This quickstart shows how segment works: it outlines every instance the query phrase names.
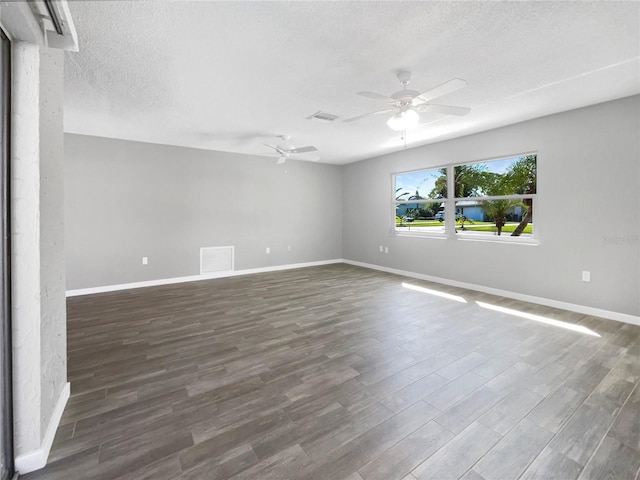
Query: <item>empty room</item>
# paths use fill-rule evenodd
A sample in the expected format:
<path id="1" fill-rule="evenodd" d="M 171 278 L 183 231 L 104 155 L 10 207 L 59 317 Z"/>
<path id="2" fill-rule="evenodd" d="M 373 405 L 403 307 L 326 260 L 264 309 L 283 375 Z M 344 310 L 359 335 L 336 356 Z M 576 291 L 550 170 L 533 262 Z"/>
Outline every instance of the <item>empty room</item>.
<path id="1" fill-rule="evenodd" d="M 44 0 L 0 2 L 2 88 L 0 173 L 1 241 L 0 480 L 445 480 L 640 480 L 640 1 L 336 1 Z"/>

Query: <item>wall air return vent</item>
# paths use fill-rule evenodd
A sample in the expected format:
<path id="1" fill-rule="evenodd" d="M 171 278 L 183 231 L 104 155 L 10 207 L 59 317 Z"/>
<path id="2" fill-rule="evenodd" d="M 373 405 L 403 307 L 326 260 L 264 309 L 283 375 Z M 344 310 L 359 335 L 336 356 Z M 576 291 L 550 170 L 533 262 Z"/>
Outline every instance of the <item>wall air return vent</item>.
<path id="1" fill-rule="evenodd" d="M 204 247 L 200 249 L 200 275 L 224 272 L 230 272 L 234 270 L 234 246 L 223 246 L 221 247 Z"/>

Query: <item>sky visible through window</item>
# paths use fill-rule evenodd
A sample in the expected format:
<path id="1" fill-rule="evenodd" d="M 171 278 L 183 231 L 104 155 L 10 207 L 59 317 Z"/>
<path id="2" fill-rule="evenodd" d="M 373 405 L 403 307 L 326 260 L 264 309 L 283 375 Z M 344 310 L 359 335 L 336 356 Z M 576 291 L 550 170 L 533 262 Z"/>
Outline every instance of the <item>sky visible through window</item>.
<path id="1" fill-rule="evenodd" d="M 436 180 L 443 175 L 441 168 L 425 170 L 395 175 L 395 187 L 397 191 L 396 198 L 407 191 L 409 195 L 401 198 L 401 200 L 407 200 L 407 197 L 413 195 L 417 192 L 422 198 L 431 198 L 430 195 L 436 185 Z M 520 156 L 510 158 L 484 162 L 472 162 L 464 165 L 476 164 L 483 165 L 486 172 L 504 174 L 514 162 L 521 158 Z"/>
<path id="2" fill-rule="evenodd" d="M 435 187 L 436 178 L 443 176 L 440 169 L 436 169 L 432 170 L 426 170 L 396 175 L 396 189 L 402 189 L 397 191 L 397 196 L 407 192 L 412 196 L 417 191 L 420 196 L 425 198 L 429 198 L 429 195 Z M 406 200 L 406 197 L 401 198 Z"/>
<path id="3" fill-rule="evenodd" d="M 492 161 L 484 162 L 474 162 L 485 166 L 485 171 L 493 173 L 503 174 L 510 168 L 513 163 L 523 157 L 519 156 L 517 157 L 511 158 Z"/>

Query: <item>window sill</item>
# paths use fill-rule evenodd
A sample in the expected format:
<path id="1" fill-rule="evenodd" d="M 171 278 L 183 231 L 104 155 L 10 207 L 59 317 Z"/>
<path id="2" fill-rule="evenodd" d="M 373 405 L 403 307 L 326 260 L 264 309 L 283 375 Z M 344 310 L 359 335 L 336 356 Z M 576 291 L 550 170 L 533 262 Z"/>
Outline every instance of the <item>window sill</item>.
<path id="1" fill-rule="evenodd" d="M 474 242 L 513 244 L 535 246 L 539 245 L 539 239 L 531 237 L 512 237 L 509 235 L 502 236 L 492 235 L 467 234 L 459 232 L 452 236 L 450 236 L 443 232 L 405 231 L 393 231 L 390 236 L 420 238 L 424 238 L 442 240 L 456 240 Z"/>
<path id="2" fill-rule="evenodd" d="M 514 244 L 535 246 L 539 245 L 539 241 L 537 238 L 529 237 L 518 237 L 491 235 L 481 235 L 471 234 L 457 233 L 454 238 L 461 241 L 480 242 Z"/>
<path id="3" fill-rule="evenodd" d="M 405 237 L 441 239 L 447 239 L 449 238 L 446 233 L 442 232 L 438 232 L 408 231 L 395 231 L 391 233 L 392 236 Z"/>

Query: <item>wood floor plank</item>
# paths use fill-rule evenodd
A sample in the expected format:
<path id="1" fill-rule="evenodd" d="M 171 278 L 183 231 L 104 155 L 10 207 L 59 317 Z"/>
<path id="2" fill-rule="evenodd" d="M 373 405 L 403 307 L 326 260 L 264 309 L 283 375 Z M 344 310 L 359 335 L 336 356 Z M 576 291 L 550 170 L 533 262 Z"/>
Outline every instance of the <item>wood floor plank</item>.
<path id="1" fill-rule="evenodd" d="M 358 472 L 354 472 L 354 473 L 344 479 L 345 480 L 363 480 L 361 476 L 360 476 Z"/>
<path id="2" fill-rule="evenodd" d="M 510 367 L 487 382 L 487 386 L 497 391 L 501 391 L 515 388 L 533 375 L 538 371 L 538 368 L 523 361 L 518 361 Z"/>
<path id="3" fill-rule="evenodd" d="M 478 419 L 479 422 L 502 435 L 506 434 L 539 403 L 544 397 L 521 387 L 517 387 L 507 395 Z"/>
<path id="4" fill-rule="evenodd" d="M 619 409 L 612 401 L 596 406 L 583 404 L 548 445 L 555 451 L 563 454 L 581 466 L 585 466 L 587 462 L 610 427 Z"/>
<path id="5" fill-rule="evenodd" d="M 328 407 L 309 416 L 301 418 L 258 436 L 251 443 L 253 449 L 261 460 L 276 455 L 279 450 L 290 447 L 303 442 L 311 442 L 326 435 L 334 432 L 352 418 L 350 412 L 336 402 Z"/>
<path id="6" fill-rule="evenodd" d="M 591 394 L 593 396 L 601 396 L 610 399 L 619 405 L 623 405 L 629 397 L 635 386 L 635 383 L 629 381 L 616 371 L 612 370 L 598 385 Z"/>
<path id="7" fill-rule="evenodd" d="M 182 472 L 180 464 L 176 454 L 166 456 L 155 462 L 131 471 L 119 477 L 118 480 L 174 480 L 180 477 Z"/>
<path id="8" fill-rule="evenodd" d="M 303 449 L 297 443 L 280 451 L 257 464 L 231 477 L 234 480 L 251 480 L 255 479 L 268 480 L 279 480 L 287 478 L 295 478 L 301 471 L 310 466 L 312 462 Z"/>
<path id="9" fill-rule="evenodd" d="M 455 436 L 451 433 L 433 421 L 428 423 L 383 452 L 358 470 L 364 480 L 399 480 L 410 473 L 415 467 L 424 461 Z"/>
<path id="10" fill-rule="evenodd" d="M 337 264 L 68 298 L 68 375 L 72 391 L 52 448 L 49 466 L 22 477 L 26 480 L 208 480 L 244 479 L 411 480 L 421 479 L 510 480 L 523 471 L 522 479 L 586 479 L 635 474 L 640 440 L 640 327 L 344 264 Z M 586 326 L 601 336 L 589 336 L 478 307 L 475 300 Z M 466 298 L 466 304 L 404 288 L 404 282 Z"/>
<path id="11" fill-rule="evenodd" d="M 181 466 L 183 473 L 177 478 L 178 480 L 225 479 L 235 474 L 243 471 L 257 464 L 259 460 L 249 445 L 245 443 L 243 443 L 219 455 L 213 455 L 194 466 L 189 464 L 185 466 Z"/>
<path id="12" fill-rule="evenodd" d="M 619 442 L 610 436 L 606 436 L 598 448 L 595 454 L 590 460 L 580 476 L 580 480 L 595 480 L 607 478 L 616 479 L 635 479 L 640 471 L 640 451 L 631 448 Z"/>
<path id="13" fill-rule="evenodd" d="M 372 458 L 379 454 L 428 422 L 437 415 L 439 411 L 427 403 L 420 401 L 356 438 L 354 442 L 368 455 Z"/>
<path id="14" fill-rule="evenodd" d="M 565 387 L 561 387 L 548 396 L 535 407 L 528 416 L 529 420 L 546 429 L 552 432 L 557 433 L 564 425 L 584 401 L 587 396 L 585 393 L 576 391 Z"/>
<path id="15" fill-rule="evenodd" d="M 169 425 L 168 427 L 158 430 L 147 431 L 142 435 L 138 435 L 132 438 L 122 438 L 101 444 L 100 449 L 99 462 L 109 462 L 138 451 L 143 452 L 153 451 L 156 452 L 161 449 L 171 450 L 175 453 L 192 446 L 194 443 L 190 432 L 186 430 L 175 430 L 175 426 Z"/>
<path id="16" fill-rule="evenodd" d="M 554 434 L 524 419 L 495 445 L 479 462 L 474 465 L 473 470 L 481 475 L 487 480 L 501 480 L 509 478 L 517 479 L 543 449 Z"/>
<path id="17" fill-rule="evenodd" d="M 410 367 L 402 371 L 416 381 L 433 373 L 437 370 L 455 361 L 464 356 L 464 351 L 460 350 L 455 352 L 449 351 L 445 351 L 434 355 L 430 355 L 425 359 Z"/>
<path id="18" fill-rule="evenodd" d="M 485 355 L 476 352 L 472 352 L 456 361 L 436 371 L 437 374 L 449 380 L 452 380 L 487 362 L 489 358 Z"/>
<path id="19" fill-rule="evenodd" d="M 635 401 L 631 398 L 625 403 L 610 430 L 609 435 L 616 440 L 632 448 L 637 451 L 640 451 L 640 401 Z"/>
<path id="20" fill-rule="evenodd" d="M 521 384 L 526 388 L 541 395 L 546 396 L 553 392 L 557 386 L 564 382 L 571 374 L 571 369 L 560 364 L 552 362 L 531 377 L 527 379 Z"/>
<path id="21" fill-rule="evenodd" d="M 441 411 L 445 411 L 466 396 L 483 385 L 488 380 L 471 372 L 468 372 L 425 397 L 424 400 L 437 408 Z"/>
<path id="22" fill-rule="evenodd" d="M 195 436 L 197 443 L 191 447 L 183 450 L 180 455 L 180 461 L 184 469 L 188 469 L 201 462 L 206 461 L 209 457 L 220 455 L 234 447 L 247 442 L 261 434 L 279 428 L 284 423 L 289 421 L 285 413 L 281 411 L 275 412 L 226 430 L 209 438 Z"/>
<path id="23" fill-rule="evenodd" d="M 483 386 L 471 393 L 467 396 L 441 414 L 436 417 L 435 421 L 455 434 L 459 434 L 485 412 L 491 408 L 505 396 L 505 392 L 497 392 L 487 387 Z"/>
<path id="24" fill-rule="evenodd" d="M 105 460 L 100 460 L 98 464 L 83 470 L 80 474 L 83 478 L 101 480 L 110 480 L 119 479 L 129 474 L 133 471 L 146 471 L 154 468 L 154 464 L 167 457 L 172 456 L 181 451 L 192 446 L 193 441 L 190 435 L 185 432 L 177 432 L 172 435 L 165 437 L 158 437 L 154 440 L 128 450 L 122 450 L 118 456 L 110 457 Z"/>
<path id="25" fill-rule="evenodd" d="M 351 442 L 395 415 L 392 411 L 380 404 L 373 404 L 351 416 L 351 418 L 340 426 L 319 436 L 314 436 L 301 442 L 301 445 L 310 458 L 316 461 L 326 457 L 332 452 Z"/>
<path id="26" fill-rule="evenodd" d="M 297 473 L 295 478 L 302 480 L 334 480 L 347 478 L 368 462 L 369 458 L 354 442 L 350 442 L 338 450 L 333 451 L 323 459 L 312 463 L 309 467 L 304 467 L 301 471 Z"/>
<path id="27" fill-rule="evenodd" d="M 422 378 L 382 399 L 380 403 L 395 413 L 399 413 L 406 408 L 423 399 L 428 395 L 449 383 L 449 380 L 434 373 Z"/>
<path id="28" fill-rule="evenodd" d="M 377 402 L 414 383 L 413 379 L 402 372 L 400 372 L 375 384 L 367 387 L 341 400 L 339 402 L 351 411 L 355 413 L 359 410 Z"/>
<path id="29" fill-rule="evenodd" d="M 492 379 L 496 376 L 502 373 L 522 359 L 518 354 L 509 351 L 505 351 L 502 353 L 496 355 L 496 352 L 492 352 L 493 357 L 488 361 L 481 364 L 472 370 L 475 373 L 488 379 Z"/>
<path id="30" fill-rule="evenodd" d="M 415 476 L 420 480 L 436 480 L 457 479 L 462 476 L 500 440 L 500 435 L 476 422 L 471 425 L 411 472 Z"/>
<path id="31" fill-rule="evenodd" d="M 563 384 L 563 386 L 579 391 L 590 394 L 607 375 L 611 370 L 595 361 L 590 361 L 576 369 L 567 379 Z"/>
<path id="32" fill-rule="evenodd" d="M 486 480 L 482 475 L 478 474 L 475 470 L 471 469 L 465 475 L 461 477 L 461 480 Z"/>
<path id="33" fill-rule="evenodd" d="M 578 478 L 583 467 L 562 454 L 557 452 L 551 448 L 546 447 L 538 457 L 534 460 L 520 477 L 519 480 L 574 480 Z"/>

